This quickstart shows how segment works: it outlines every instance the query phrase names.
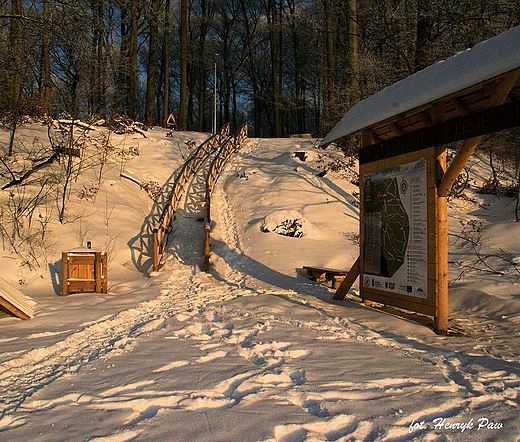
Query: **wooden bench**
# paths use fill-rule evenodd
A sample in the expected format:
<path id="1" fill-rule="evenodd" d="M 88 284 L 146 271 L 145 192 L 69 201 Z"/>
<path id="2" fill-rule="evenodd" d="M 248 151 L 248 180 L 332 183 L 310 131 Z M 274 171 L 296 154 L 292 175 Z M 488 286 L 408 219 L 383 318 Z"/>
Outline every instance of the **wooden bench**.
<path id="1" fill-rule="evenodd" d="M 312 138 L 312 134 L 308 133 L 303 133 L 301 134 L 292 134 L 291 133 L 290 138 L 297 138 L 310 139 Z"/>
<path id="2" fill-rule="evenodd" d="M 348 272 L 347 270 L 340 270 L 336 269 L 326 268 L 307 266 L 302 266 L 306 271 L 309 278 L 319 283 L 324 283 L 331 282 L 334 289 L 338 289 L 341 283 L 345 278 Z"/>

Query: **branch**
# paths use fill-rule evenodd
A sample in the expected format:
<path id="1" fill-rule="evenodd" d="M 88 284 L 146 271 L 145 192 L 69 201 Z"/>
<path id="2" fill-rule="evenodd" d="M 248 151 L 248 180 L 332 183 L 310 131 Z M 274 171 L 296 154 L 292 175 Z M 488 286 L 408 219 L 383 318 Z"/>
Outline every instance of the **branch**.
<path id="1" fill-rule="evenodd" d="M 58 120 L 57 120 L 60 124 L 78 126 L 88 130 L 96 130 L 96 127 L 92 125 L 83 122 L 79 120 L 76 120 L 60 119 Z"/>
<path id="2" fill-rule="evenodd" d="M 142 185 L 140 181 L 133 177 L 124 173 L 120 173 L 120 176 L 123 178 L 125 178 L 135 183 L 141 187 L 142 187 Z"/>
<path id="3" fill-rule="evenodd" d="M 22 183 L 30 176 L 34 173 L 46 166 L 51 164 L 58 159 L 59 155 L 59 151 L 56 151 L 47 159 L 41 162 L 36 165 L 31 169 L 26 172 L 19 178 L 15 178 L 10 182 L 2 186 L 2 190 L 18 185 Z"/>
<path id="4" fill-rule="evenodd" d="M 6 162 L 0 156 L 0 160 L 7 170 L 11 176 L 14 181 L 16 178 L 14 174 Z"/>

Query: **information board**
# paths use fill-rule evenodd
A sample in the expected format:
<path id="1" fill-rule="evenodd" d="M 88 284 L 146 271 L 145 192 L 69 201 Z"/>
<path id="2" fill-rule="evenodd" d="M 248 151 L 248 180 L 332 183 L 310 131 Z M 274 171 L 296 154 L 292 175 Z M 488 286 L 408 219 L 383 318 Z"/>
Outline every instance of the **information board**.
<path id="1" fill-rule="evenodd" d="M 363 248 L 363 272 L 362 282 L 363 286 L 414 297 L 426 298 L 428 289 L 427 272 L 427 182 L 426 159 L 422 158 L 417 161 L 395 166 L 364 175 L 363 179 L 364 189 L 363 209 L 365 222 Z"/>

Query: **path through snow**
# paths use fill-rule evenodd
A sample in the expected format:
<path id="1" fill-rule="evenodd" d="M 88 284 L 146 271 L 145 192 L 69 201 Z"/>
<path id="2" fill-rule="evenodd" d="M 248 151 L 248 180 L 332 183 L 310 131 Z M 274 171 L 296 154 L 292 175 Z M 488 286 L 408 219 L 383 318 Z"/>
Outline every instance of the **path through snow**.
<path id="1" fill-rule="evenodd" d="M 200 272 L 201 246 L 193 216 L 178 214 L 168 249 L 180 260 L 169 258 L 148 289 L 151 298 L 55 336 L 47 345 L 5 356 L 0 379 L 3 402 L 0 409 L 0 437 L 10 440 L 63 440 L 128 441 L 132 440 L 261 441 L 358 440 L 365 441 L 518 440 L 520 425 L 518 414 L 520 379 L 518 335 L 507 338 L 497 332 L 495 345 L 485 349 L 485 338 L 466 337 L 448 338 L 437 336 L 422 325 L 364 307 L 352 298 L 344 302 L 332 301 L 332 291 L 310 282 L 300 275 L 284 273 L 286 267 L 296 268 L 301 256 L 293 256 L 288 249 L 286 262 L 268 267 L 254 243 L 263 235 L 254 223 L 245 223 L 247 185 L 236 180 L 235 168 L 266 171 L 265 166 L 273 157 L 273 147 L 265 142 L 255 146 L 252 142 L 228 170 L 227 180 L 220 181 L 215 194 L 212 269 L 210 275 Z M 317 181 L 310 171 L 299 171 L 305 181 L 315 193 Z M 344 207 L 346 218 L 351 216 L 349 199 L 338 196 L 338 205 Z M 448 429 L 447 423 L 472 423 L 474 428 Z M 336 191 L 324 181 L 318 183 L 329 197 Z M 476 428 L 487 421 L 501 428 Z M 283 174 L 278 176 L 280 189 L 284 188 Z"/>

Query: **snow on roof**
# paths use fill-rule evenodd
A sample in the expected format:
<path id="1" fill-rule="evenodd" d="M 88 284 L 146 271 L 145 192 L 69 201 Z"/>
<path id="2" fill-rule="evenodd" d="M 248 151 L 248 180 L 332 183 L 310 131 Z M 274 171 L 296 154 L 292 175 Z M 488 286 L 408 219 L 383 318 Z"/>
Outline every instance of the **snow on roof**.
<path id="1" fill-rule="evenodd" d="M 322 146 L 401 113 L 405 112 L 498 76 L 520 67 L 520 25 L 497 36 L 482 42 L 445 60 L 430 66 L 404 79 L 361 101 L 352 107 L 332 130 L 327 135 L 322 142 Z"/>

